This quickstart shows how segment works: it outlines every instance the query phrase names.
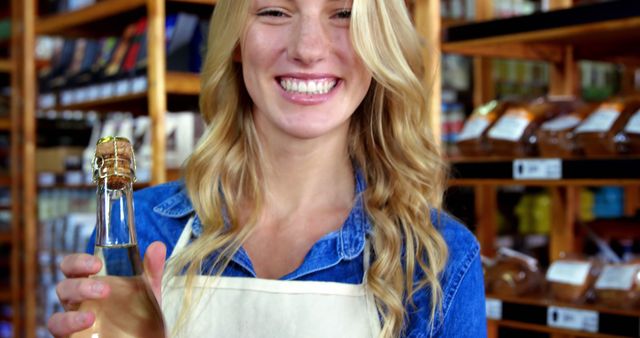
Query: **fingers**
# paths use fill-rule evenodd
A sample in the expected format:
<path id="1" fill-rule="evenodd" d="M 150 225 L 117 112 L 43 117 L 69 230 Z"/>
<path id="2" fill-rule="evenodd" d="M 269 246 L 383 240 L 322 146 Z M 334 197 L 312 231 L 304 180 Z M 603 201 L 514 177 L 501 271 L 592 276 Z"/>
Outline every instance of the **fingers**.
<path id="1" fill-rule="evenodd" d="M 90 327 L 95 322 L 95 315 L 90 312 L 67 312 L 63 313 L 55 313 L 48 321 L 47 326 L 52 335 L 56 337 L 66 337 L 74 333 Z"/>
<path id="2" fill-rule="evenodd" d="M 166 246 L 161 242 L 155 241 L 147 249 L 144 259 L 144 269 L 150 285 L 159 303 L 160 301 L 162 278 L 166 255 Z"/>
<path id="3" fill-rule="evenodd" d="M 102 262 L 98 259 L 91 255 L 85 254 L 72 254 L 64 258 L 60 266 L 61 270 L 67 278 L 86 277 L 98 273 L 102 267 Z"/>
<path id="4" fill-rule="evenodd" d="M 99 280 L 87 278 L 76 278 L 74 279 L 67 279 L 60 282 L 56 288 L 56 292 L 59 299 L 65 310 L 75 310 L 81 302 L 87 299 L 99 299 L 107 297 L 110 292 L 110 288 L 108 284 Z"/>

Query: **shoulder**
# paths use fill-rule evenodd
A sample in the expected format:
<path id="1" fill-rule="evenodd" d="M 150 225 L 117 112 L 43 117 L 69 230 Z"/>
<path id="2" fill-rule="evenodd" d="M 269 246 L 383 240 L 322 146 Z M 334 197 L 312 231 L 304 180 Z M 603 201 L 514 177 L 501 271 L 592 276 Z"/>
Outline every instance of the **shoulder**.
<path id="1" fill-rule="evenodd" d="M 440 233 L 445 241 L 449 251 L 449 255 L 448 268 L 452 265 L 456 265 L 469 256 L 473 256 L 479 254 L 480 246 L 475 236 L 466 226 L 446 212 L 438 210 L 431 211 L 431 220 L 433 224 Z"/>
<path id="2" fill-rule="evenodd" d="M 136 224 L 139 246 L 141 252 L 145 252 L 147 246 L 154 241 L 161 241 L 165 243 L 170 254 L 188 219 L 193 213 L 193 207 L 187 193 L 183 181 L 173 181 L 142 189 L 134 192 L 134 204 Z"/>

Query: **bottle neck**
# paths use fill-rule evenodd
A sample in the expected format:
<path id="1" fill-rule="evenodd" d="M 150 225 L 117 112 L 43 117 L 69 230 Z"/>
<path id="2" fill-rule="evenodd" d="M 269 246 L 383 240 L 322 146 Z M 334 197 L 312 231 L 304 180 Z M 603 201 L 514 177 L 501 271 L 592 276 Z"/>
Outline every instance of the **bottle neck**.
<path id="1" fill-rule="evenodd" d="M 133 195 L 132 183 L 130 179 L 126 179 L 120 184 L 115 185 L 109 183 L 109 176 L 98 180 L 97 195 L 97 216 L 96 239 L 96 246 L 111 247 L 116 247 L 133 245 L 137 244 L 134 218 Z"/>

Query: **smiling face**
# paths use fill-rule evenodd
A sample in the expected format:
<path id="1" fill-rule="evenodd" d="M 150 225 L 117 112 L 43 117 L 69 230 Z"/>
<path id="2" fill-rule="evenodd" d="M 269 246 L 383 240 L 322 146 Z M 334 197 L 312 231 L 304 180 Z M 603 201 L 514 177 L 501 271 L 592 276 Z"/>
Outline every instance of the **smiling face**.
<path id="1" fill-rule="evenodd" d="M 350 38 L 349 28 L 350 24 L 351 0 L 252 0 L 247 27 L 240 43 L 241 61 L 245 86 L 254 103 L 253 115 L 257 130 L 262 134 L 280 134 L 286 138 L 309 139 L 337 133 L 343 136 L 347 134 L 349 119 L 366 94 L 371 82 L 371 75 L 353 49 Z"/>

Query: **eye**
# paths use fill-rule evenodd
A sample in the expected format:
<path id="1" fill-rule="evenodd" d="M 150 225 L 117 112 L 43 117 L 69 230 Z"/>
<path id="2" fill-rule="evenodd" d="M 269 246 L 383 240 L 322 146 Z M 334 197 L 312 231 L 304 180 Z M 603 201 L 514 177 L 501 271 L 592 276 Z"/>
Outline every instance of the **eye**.
<path id="1" fill-rule="evenodd" d="M 285 17 L 286 15 L 283 11 L 276 9 L 265 9 L 267 10 L 263 10 L 257 13 L 258 16 L 267 17 Z"/>
<path id="2" fill-rule="evenodd" d="M 350 19 L 351 15 L 351 9 L 342 9 L 338 11 L 337 11 L 335 15 L 334 16 L 339 19 Z"/>

